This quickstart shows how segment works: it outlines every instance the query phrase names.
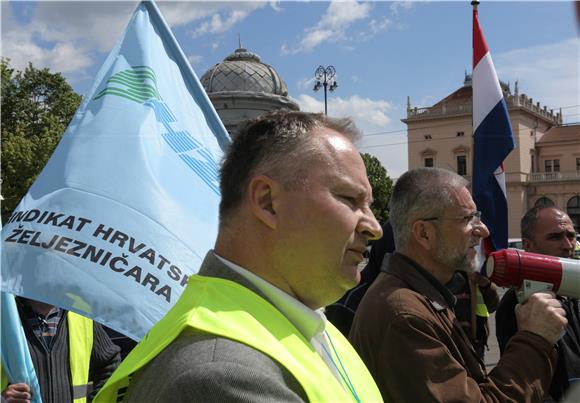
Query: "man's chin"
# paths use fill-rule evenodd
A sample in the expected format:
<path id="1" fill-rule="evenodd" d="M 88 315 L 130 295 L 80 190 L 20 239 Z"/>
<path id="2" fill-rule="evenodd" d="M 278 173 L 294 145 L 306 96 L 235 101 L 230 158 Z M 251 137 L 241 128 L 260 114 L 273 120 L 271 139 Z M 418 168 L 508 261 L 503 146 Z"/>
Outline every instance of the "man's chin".
<path id="1" fill-rule="evenodd" d="M 344 273 L 342 285 L 347 288 L 345 292 L 354 287 L 358 285 L 361 279 L 361 271 L 357 265 L 352 265 L 344 269 Z"/>

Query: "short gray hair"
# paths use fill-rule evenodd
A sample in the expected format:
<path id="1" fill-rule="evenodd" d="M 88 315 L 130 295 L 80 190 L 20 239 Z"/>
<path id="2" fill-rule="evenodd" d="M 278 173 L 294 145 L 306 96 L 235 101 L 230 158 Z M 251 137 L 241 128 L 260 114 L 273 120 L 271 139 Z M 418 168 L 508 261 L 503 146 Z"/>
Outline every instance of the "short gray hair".
<path id="1" fill-rule="evenodd" d="M 390 219 L 393 229 L 396 250 L 403 250 L 407 247 L 410 237 L 413 223 L 419 219 L 440 216 L 444 210 L 454 203 L 451 192 L 468 186 L 469 182 L 464 178 L 451 171 L 439 168 L 419 168 L 408 171 L 397 180 L 390 201 Z"/>
<path id="2" fill-rule="evenodd" d="M 231 144 L 224 158 L 220 173 L 221 200 L 220 205 L 220 222 L 241 205 L 252 177 L 258 174 L 264 174 L 279 181 L 287 189 L 295 189 L 305 185 L 305 181 L 311 166 L 310 162 L 318 158 L 323 151 L 314 133 L 315 129 L 325 127 L 337 131 L 353 143 L 361 137 L 361 132 L 350 118 L 331 118 L 323 115 L 282 109 L 267 113 L 242 125 L 240 131 Z"/>

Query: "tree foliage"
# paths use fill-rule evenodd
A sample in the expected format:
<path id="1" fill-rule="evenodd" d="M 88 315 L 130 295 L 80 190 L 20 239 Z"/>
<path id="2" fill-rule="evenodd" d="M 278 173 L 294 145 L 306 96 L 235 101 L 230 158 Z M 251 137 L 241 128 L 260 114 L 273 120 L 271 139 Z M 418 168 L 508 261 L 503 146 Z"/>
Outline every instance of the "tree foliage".
<path id="1" fill-rule="evenodd" d="M 367 171 L 367 175 L 372 188 L 373 196 L 374 201 L 371 208 L 376 218 L 381 225 L 389 218 L 389 203 L 392 191 L 393 183 L 386 170 L 377 158 L 367 153 L 361 154 Z"/>
<path id="2" fill-rule="evenodd" d="M 81 98 L 66 81 L 60 73 L 51 73 L 48 68 L 36 69 L 30 63 L 24 71 L 15 70 L 10 65 L 9 60 L 2 58 L 0 61 L 1 75 L 1 154 L 2 195 L 3 199 L 1 211 L 4 222 L 32 184 L 50 157 L 80 103 Z"/>

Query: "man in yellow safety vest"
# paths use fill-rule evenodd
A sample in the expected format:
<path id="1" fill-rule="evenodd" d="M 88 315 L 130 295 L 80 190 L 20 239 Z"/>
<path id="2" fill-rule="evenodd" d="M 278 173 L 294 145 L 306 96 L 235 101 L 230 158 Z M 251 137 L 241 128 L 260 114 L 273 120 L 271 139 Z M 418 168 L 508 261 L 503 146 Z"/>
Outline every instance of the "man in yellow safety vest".
<path id="1" fill-rule="evenodd" d="M 40 388 L 42 403 L 65 402 L 84 403 L 96 394 L 120 363 L 120 349 L 112 343 L 102 326 L 83 316 L 37 301 L 21 298 L 16 298 L 18 311 Z M 30 385 L 18 382 L 10 383 L 2 365 L 1 387 L 3 402 L 26 402 L 32 399 Z"/>
<path id="2" fill-rule="evenodd" d="M 364 364 L 340 332 L 327 322 L 320 308 L 332 303 L 360 280 L 359 269 L 368 240 L 381 237 L 381 229 L 370 209 L 372 193 L 363 161 L 353 143 L 359 133 L 350 119 L 333 119 L 320 115 L 290 111 L 276 111 L 264 115 L 243 127 L 231 145 L 221 169 L 220 227 L 215 249 L 207 254 L 198 275 L 192 276 L 186 289 L 176 304 L 129 355 L 96 397 L 96 401 L 162 402 L 251 401 L 322 401 L 341 402 L 381 401 L 380 393 Z"/>

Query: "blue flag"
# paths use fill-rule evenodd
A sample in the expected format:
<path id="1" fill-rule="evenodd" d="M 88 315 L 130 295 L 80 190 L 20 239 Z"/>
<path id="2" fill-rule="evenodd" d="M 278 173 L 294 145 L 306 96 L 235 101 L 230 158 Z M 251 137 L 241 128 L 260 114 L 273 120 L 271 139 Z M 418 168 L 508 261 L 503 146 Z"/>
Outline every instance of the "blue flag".
<path id="1" fill-rule="evenodd" d="M 10 384 L 23 383 L 29 385 L 32 397 L 30 402 L 37 403 L 41 403 L 40 387 L 38 380 L 30 354 L 27 341 L 22 327 L 15 300 L 12 294 L 1 292 L 1 307 L 0 343 L 2 368 Z"/>
<path id="2" fill-rule="evenodd" d="M 219 193 L 218 163 L 230 139 L 196 76 L 155 4 L 143 1 L 137 7 L 120 41 L 109 55 L 50 160 L 2 230 L 2 290 L 65 308 L 89 317 L 138 340 L 157 322 L 179 297 L 190 275 L 196 273 L 207 250 L 211 248 L 217 236 Z"/>

